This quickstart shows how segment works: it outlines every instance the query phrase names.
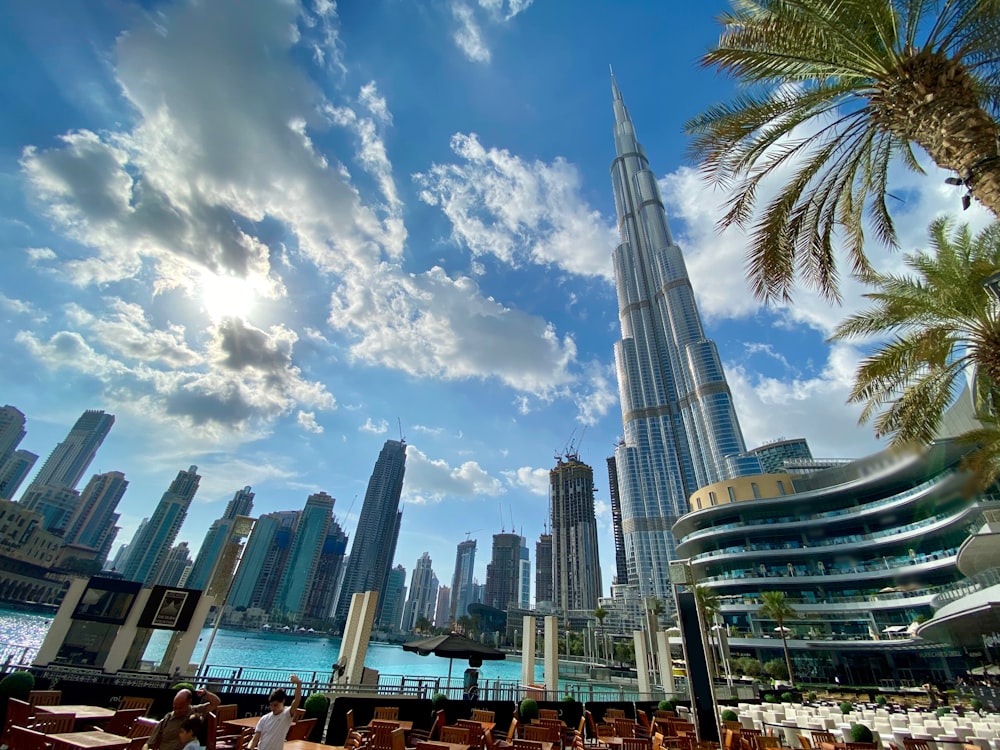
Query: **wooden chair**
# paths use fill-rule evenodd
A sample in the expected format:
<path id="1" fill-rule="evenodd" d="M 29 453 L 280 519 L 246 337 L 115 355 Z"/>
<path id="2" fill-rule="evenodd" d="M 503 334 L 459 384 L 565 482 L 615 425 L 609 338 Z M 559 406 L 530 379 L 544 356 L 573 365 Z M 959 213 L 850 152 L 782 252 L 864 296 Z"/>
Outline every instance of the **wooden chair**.
<path id="1" fill-rule="evenodd" d="M 538 719 L 558 719 L 559 717 L 558 710 L 554 709 L 539 709 L 538 714 Z"/>
<path id="2" fill-rule="evenodd" d="M 741 722 L 737 721 L 722 720 L 722 725 L 724 729 L 731 729 L 738 734 L 742 728 Z"/>
<path id="3" fill-rule="evenodd" d="M 431 726 L 428 730 L 414 729 L 410 731 L 410 741 L 414 746 L 421 742 L 425 743 L 430 742 L 438 736 L 446 721 L 444 710 L 438 710 L 435 713 Z"/>
<path id="4" fill-rule="evenodd" d="M 655 714 L 655 718 L 659 719 L 676 718 L 676 714 L 674 711 L 666 710 L 660 710 L 658 709 Z"/>
<path id="5" fill-rule="evenodd" d="M 101 725 L 92 727 L 94 729 L 104 731 L 108 733 L 126 737 L 134 722 L 144 713 L 144 709 L 140 708 L 133 709 L 118 709 L 113 716 Z"/>
<path id="6" fill-rule="evenodd" d="M 455 725 L 452 726 L 445 726 L 441 729 L 440 738 L 440 742 L 463 744 L 470 745 L 470 740 L 468 728 Z"/>
<path id="7" fill-rule="evenodd" d="M 652 739 L 635 737 L 624 737 L 622 740 L 622 746 L 623 750 L 651 750 L 652 744 Z"/>
<path id="8" fill-rule="evenodd" d="M 316 717 L 294 722 L 287 732 L 286 740 L 307 740 L 318 720 Z"/>
<path id="9" fill-rule="evenodd" d="M 239 717 L 239 708 L 238 704 L 224 704 L 216 707 L 214 712 L 220 724 L 225 722 L 234 720 Z"/>
<path id="10" fill-rule="evenodd" d="M 29 694 L 28 702 L 33 706 L 46 706 L 57 705 L 62 702 L 62 690 L 31 690 Z"/>
<path id="11" fill-rule="evenodd" d="M 37 713 L 32 721 L 31 728 L 39 732 L 46 734 L 66 733 L 73 732 L 76 719 L 75 714 L 69 713 L 46 713 Z"/>
<path id="12" fill-rule="evenodd" d="M 392 750 L 406 750 L 405 731 L 400 727 L 392 732 L 391 743 Z"/>
<path id="13" fill-rule="evenodd" d="M 483 744 L 483 737 L 484 731 L 482 725 L 479 721 L 474 721 L 470 719 L 461 719 L 456 722 L 456 726 L 462 727 L 469 730 L 469 746 L 475 748 L 481 748 Z"/>
<path id="14" fill-rule="evenodd" d="M 157 721 L 147 717 L 141 716 L 134 721 L 126 736 L 129 738 L 138 738 L 145 739 L 152 735 L 158 723 Z"/>
<path id="15" fill-rule="evenodd" d="M 378 720 L 399 721 L 399 708 L 395 706 L 380 706 L 376 708 L 375 706 L 373 719 Z"/>
<path id="16" fill-rule="evenodd" d="M 693 750 L 693 740 L 691 737 L 683 736 L 676 736 L 672 737 L 664 737 L 662 746 L 664 750 Z"/>
<path id="17" fill-rule="evenodd" d="M 636 736 L 636 724 L 634 720 L 625 718 L 615 717 L 612 722 L 614 730 L 614 735 L 621 738 L 628 738 Z"/>
<path id="18" fill-rule="evenodd" d="M 779 738 L 775 736 L 762 735 L 755 738 L 757 746 L 757 750 L 775 750 L 781 746 Z"/>
<path id="19" fill-rule="evenodd" d="M 812 744 L 809 738 L 804 735 L 798 735 L 798 741 L 802 750 L 813 750 Z"/>
<path id="20" fill-rule="evenodd" d="M 909 738 L 903 738 L 904 750 L 930 750 L 930 746 L 928 742 L 924 740 L 920 740 Z"/>
<path id="21" fill-rule="evenodd" d="M 518 719 L 514 715 L 506 733 L 502 732 L 496 732 L 495 729 L 490 731 L 491 737 L 494 741 L 495 748 L 503 748 L 512 747 L 512 743 L 516 736 L 518 731 L 519 725 Z"/>
<path id="22" fill-rule="evenodd" d="M 246 733 L 243 728 L 236 731 L 229 731 L 225 729 L 215 713 L 210 711 L 206 717 L 205 726 L 206 747 L 215 750 L 241 750 L 248 745 L 252 732 Z"/>
<path id="23" fill-rule="evenodd" d="M 540 742 L 558 742 L 559 738 L 558 730 L 552 727 L 539 724 L 529 724 L 522 726 L 521 734 L 523 739 Z"/>
<path id="24" fill-rule="evenodd" d="M 878 750 L 878 743 L 874 742 L 847 742 L 845 743 L 847 750 Z"/>
<path id="25" fill-rule="evenodd" d="M 513 745 L 514 750 L 542 750 L 543 746 L 541 742 L 537 741 L 519 738 L 515 738 Z"/>
<path id="26" fill-rule="evenodd" d="M 52 746 L 48 737 L 43 733 L 27 728 L 15 725 L 11 727 L 9 734 L 8 747 L 18 750 L 49 750 Z"/>
<path id="27" fill-rule="evenodd" d="M 490 723 L 495 721 L 495 712 L 493 711 L 482 709 L 472 709 L 471 720 Z"/>
<path id="28" fill-rule="evenodd" d="M 607 747 L 607 743 L 601 737 L 607 738 L 614 736 L 613 728 L 605 724 L 598 725 L 595 720 L 590 710 L 585 710 L 584 713 L 588 735 L 588 744 L 592 746 Z"/>
<path id="29" fill-rule="evenodd" d="M 117 709 L 122 710 L 134 709 L 139 708 L 143 709 L 143 715 L 145 715 L 154 702 L 153 698 L 140 697 L 134 696 L 124 696 L 119 702 Z"/>
<path id="30" fill-rule="evenodd" d="M 10 734 L 12 727 L 17 726 L 24 728 L 30 727 L 33 714 L 33 708 L 30 703 L 13 697 L 8 699 L 3 735 L 0 740 L 4 744 L 10 745 Z"/>
<path id="31" fill-rule="evenodd" d="M 811 734 L 812 743 L 817 747 L 823 743 L 836 744 L 836 740 L 833 734 L 829 731 L 817 730 L 811 730 L 810 734 Z M 923 750 L 929 750 L 929 748 L 923 748 Z"/>
<path id="32" fill-rule="evenodd" d="M 658 732 L 654 732 L 652 736 L 652 750 L 661 750 L 665 737 L 662 733 Z"/>

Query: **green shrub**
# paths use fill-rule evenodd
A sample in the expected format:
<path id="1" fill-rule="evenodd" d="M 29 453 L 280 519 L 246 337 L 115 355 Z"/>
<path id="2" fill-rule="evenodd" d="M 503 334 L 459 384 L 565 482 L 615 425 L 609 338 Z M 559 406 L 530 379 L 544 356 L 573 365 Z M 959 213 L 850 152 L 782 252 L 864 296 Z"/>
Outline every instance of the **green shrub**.
<path id="1" fill-rule="evenodd" d="M 442 693 L 435 693 L 431 698 L 432 709 L 435 711 L 443 709 L 445 704 L 447 701 L 447 696 Z"/>
<path id="2" fill-rule="evenodd" d="M 660 701 L 657 706 L 657 709 L 663 711 L 676 711 L 677 699 L 672 698 Z"/>
<path id="3" fill-rule="evenodd" d="M 817 693 L 813 691 L 814 692 L 809 692 L 807 698 L 809 702 L 815 702 L 817 699 Z"/>
<path id="4" fill-rule="evenodd" d="M 790 692 L 786 691 L 781 694 L 781 702 L 791 703 L 794 699 L 794 695 Z"/>
<path id="5" fill-rule="evenodd" d="M 879 695 L 877 696 L 876 697 L 876 702 L 879 706 L 883 706 L 883 707 L 887 704 L 887 700 L 885 696 Z"/>
<path id="6" fill-rule="evenodd" d="M 783 659 L 773 659 L 763 663 L 762 668 L 764 673 L 773 679 L 780 680 L 787 680 L 788 676 L 787 665 Z"/>
<path id="7" fill-rule="evenodd" d="M 862 742 L 869 743 L 874 742 L 874 737 L 870 728 L 862 724 L 855 723 L 851 725 L 850 734 L 853 742 Z"/>
<path id="8" fill-rule="evenodd" d="M 978 712 L 982 709 L 983 705 L 982 701 L 977 698 L 972 698 L 970 701 L 970 705 L 973 710 Z"/>
<path id="9" fill-rule="evenodd" d="M 24 671 L 15 671 L 0 681 L 0 695 L 6 698 L 16 698 L 27 702 L 29 692 L 34 688 L 35 682 L 35 678 L 30 672 Z"/>
<path id="10" fill-rule="evenodd" d="M 538 706 L 536 701 L 527 697 L 520 702 L 518 711 L 519 715 L 519 723 L 525 724 L 538 717 Z"/>
<path id="11" fill-rule="evenodd" d="M 946 707 L 941 707 L 936 709 L 935 713 L 937 717 L 941 717 L 945 715 L 950 713 L 950 709 Z"/>
<path id="12" fill-rule="evenodd" d="M 564 702 L 575 702 L 576 699 L 572 695 L 568 694 L 567 694 L 563 696 L 561 700 Z"/>
<path id="13" fill-rule="evenodd" d="M 839 704 L 840 709 L 843 715 L 849 714 L 853 709 L 853 704 L 845 701 Z"/>
<path id="14" fill-rule="evenodd" d="M 193 683 L 185 681 L 183 681 L 174 684 L 171 688 L 172 691 L 179 691 L 185 689 L 191 691 L 193 695 L 195 691 L 195 687 Z"/>
<path id="15" fill-rule="evenodd" d="M 738 714 L 734 711 L 727 709 L 722 712 L 721 717 L 723 721 L 734 721 L 734 722 L 739 720 Z"/>
<path id="16" fill-rule="evenodd" d="M 329 699 L 323 693 L 315 693 L 307 697 L 303 705 L 305 713 L 305 718 L 317 718 L 321 719 L 326 717 L 327 712 L 329 705 Z"/>
<path id="17" fill-rule="evenodd" d="M 778 701 L 777 697 L 773 693 L 769 693 L 764 695 L 764 701 L 770 703 L 777 703 Z"/>

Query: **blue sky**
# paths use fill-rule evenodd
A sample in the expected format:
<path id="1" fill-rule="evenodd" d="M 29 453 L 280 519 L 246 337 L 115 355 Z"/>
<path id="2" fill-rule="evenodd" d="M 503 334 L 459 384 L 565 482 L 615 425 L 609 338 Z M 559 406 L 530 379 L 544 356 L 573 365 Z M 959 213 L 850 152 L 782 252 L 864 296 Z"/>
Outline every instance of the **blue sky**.
<path id="1" fill-rule="evenodd" d="M 673 232 L 684 249 L 702 313 L 724 360 L 749 448 L 779 437 L 806 436 L 818 456 L 861 456 L 879 446 L 845 401 L 859 349 L 824 343 L 836 321 L 859 304 L 859 287 L 846 283 L 844 307 L 834 308 L 803 289 L 792 305 L 763 309 L 746 293 L 741 233 L 714 229 L 725 195 L 705 184 L 685 154 L 684 120 L 734 92 L 733 84 L 696 64 L 716 36 L 723 2 L 559 0 L 227 0 L 139 3 L 122 0 L 43 0 L 0 7 L 0 64 L 6 116 L 0 120 L 0 229 L 5 261 L 0 280 L 0 399 L 28 415 L 26 448 L 45 457 L 85 408 L 106 409 L 118 419 L 91 470 L 122 470 L 129 480 L 118 540 L 127 542 L 180 468 L 198 464 L 203 482 L 179 538 L 195 548 L 236 489 L 252 484 L 257 513 L 302 507 L 308 494 L 322 489 L 337 498 L 335 512 L 352 535 L 371 468 L 385 439 L 405 435 L 409 445 L 402 530 L 395 560 L 408 569 L 428 550 L 441 582 L 450 583 L 456 544 L 469 534 L 478 539 L 477 577 L 484 582 L 492 534 L 515 526 L 533 545 L 547 518 L 547 471 L 570 445 L 595 468 L 605 587 L 611 582 L 614 561 L 605 461 L 622 429 L 612 350 L 619 331 L 610 264 L 616 228 L 608 170 L 613 156 L 610 63 L 664 193 Z M 933 215 L 958 209 L 960 197 L 936 171 L 925 178 L 899 170 L 893 188 L 907 199 L 896 211 L 903 248 L 919 247 Z M 883 268 L 900 261 L 873 247 Z M 981 225 L 986 217 L 975 207 L 963 217 Z"/>

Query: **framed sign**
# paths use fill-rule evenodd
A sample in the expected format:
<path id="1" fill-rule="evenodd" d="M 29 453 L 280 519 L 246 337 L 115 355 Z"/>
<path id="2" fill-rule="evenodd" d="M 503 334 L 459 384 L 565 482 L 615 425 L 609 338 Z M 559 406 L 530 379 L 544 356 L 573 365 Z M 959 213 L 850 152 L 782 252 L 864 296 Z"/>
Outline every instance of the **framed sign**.
<path id="1" fill-rule="evenodd" d="M 196 606 L 201 595 L 201 591 L 197 590 L 163 586 L 154 586 L 138 623 L 139 627 L 172 630 L 186 630 L 190 624 Z"/>
<path id="2" fill-rule="evenodd" d="M 90 580 L 72 614 L 74 620 L 92 621 L 119 625 L 124 624 L 141 586 L 138 582 L 94 576 Z"/>

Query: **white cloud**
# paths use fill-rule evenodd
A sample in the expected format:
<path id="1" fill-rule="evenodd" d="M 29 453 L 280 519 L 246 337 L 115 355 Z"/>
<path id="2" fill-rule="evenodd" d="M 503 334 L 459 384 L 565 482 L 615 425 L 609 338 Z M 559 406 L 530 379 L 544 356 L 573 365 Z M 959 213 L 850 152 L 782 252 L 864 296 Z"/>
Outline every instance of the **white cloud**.
<path id="1" fill-rule="evenodd" d="M 474 500 L 482 496 L 494 497 L 504 493 L 503 485 L 499 480 L 493 477 L 475 461 L 467 461 L 458 466 L 450 466 L 444 459 L 431 459 L 412 444 L 407 447 L 406 477 L 404 482 L 403 497 L 407 503 L 422 504 L 439 502 L 446 498 Z"/>
<path id="2" fill-rule="evenodd" d="M 307 432 L 315 434 L 323 434 L 324 428 L 316 421 L 315 412 L 311 412 L 299 411 L 296 416 L 296 421 L 301 428 Z"/>
<path id="3" fill-rule="evenodd" d="M 359 431 L 379 435 L 387 433 L 389 425 L 385 419 L 381 419 L 376 423 L 369 417 L 363 425 L 359 426 Z"/>
<path id="4" fill-rule="evenodd" d="M 509 20 L 511 19 L 531 6 L 534 0 L 478 0 L 479 6 L 497 15 L 502 15 L 504 20 Z"/>
<path id="5" fill-rule="evenodd" d="M 461 2 L 453 2 L 451 8 L 453 17 L 458 22 L 458 26 L 453 35 L 453 40 L 470 61 L 484 63 L 488 63 L 491 58 L 490 50 L 485 44 L 482 37 L 482 33 L 476 21 L 472 8 Z"/>
<path id="6" fill-rule="evenodd" d="M 435 164 L 425 172 L 414 175 L 423 202 L 440 207 L 451 222 L 453 240 L 467 248 L 476 256 L 487 254 L 514 266 L 530 263 L 555 266 L 570 273 L 612 279 L 610 252 L 617 242 L 616 230 L 580 196 L 581 180 L 577 168 L 560 157 L 549 163 L 525 160 L 504 149 L 483 147 L 476 134 L 458 134 L 451 138 L 451 149 L 461 161 L 451 164 Z"/>
<path id="7" fill-rule="evenodd" d="M 504 471 L 503 475 L 510 486 L 518 489 L 524 489 L 536 495 L 547 497 L 549 492 L 549 469 L 529 467 L 525 466 L 512 471 Z"/>
<path id="8" fill-rule="evenodd" d="M 40 313 L 35 306 L 30 303 L 23 300 L 10 297 L 0 292 L 0 307 L 17 314 L 39 317 L 44 320 L 44 315 Z"/>

